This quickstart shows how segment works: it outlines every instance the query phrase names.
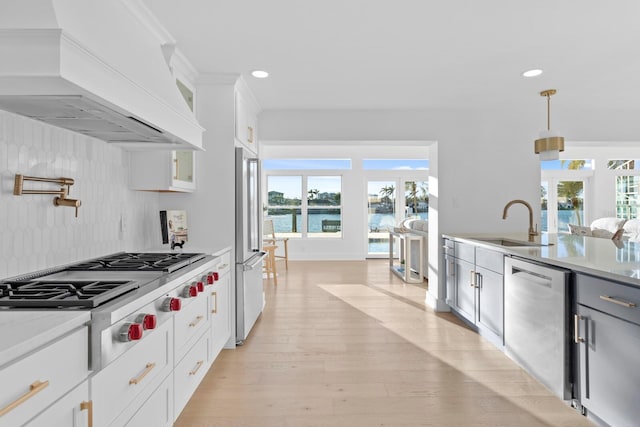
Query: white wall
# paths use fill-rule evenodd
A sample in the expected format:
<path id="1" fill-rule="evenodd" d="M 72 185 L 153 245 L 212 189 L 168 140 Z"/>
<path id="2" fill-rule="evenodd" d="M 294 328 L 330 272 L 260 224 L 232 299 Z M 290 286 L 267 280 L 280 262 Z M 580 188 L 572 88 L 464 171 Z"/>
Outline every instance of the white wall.
<path id="1" fill-rule="evenodd" d="M 0 278 L 3 278 L 125 250 L 136 251 L 152 245 L 159 239 L 160 231 L 156 226 L 158 214 L 158 197 L 156 193 L 135 192 L 128 189 L 128 154 L 120 149 L 98 140 L 6 112 L 0 110 L 0 174 L 1 178 L 0 209 Z M 78 218 L 74 218 L 74 209 L 67 207 L 54 207 L 52 195 L 13 195 L 14 174 L 51 178 L 68 177 L 75 180 L 69 197 L 82 200 Z M 57 185 L 25 182 L 25 189 L 58 189 Z M 128 232 L 120 233 L 120 217 L 125 216 Z"/>

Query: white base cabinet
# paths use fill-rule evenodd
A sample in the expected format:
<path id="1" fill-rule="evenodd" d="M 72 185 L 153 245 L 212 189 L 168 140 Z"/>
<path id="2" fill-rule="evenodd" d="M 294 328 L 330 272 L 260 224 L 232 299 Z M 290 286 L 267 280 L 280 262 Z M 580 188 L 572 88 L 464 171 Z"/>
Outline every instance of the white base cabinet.
<path id="1" fill-rule="evenodd" d="M 30 422 L 27 427 L 91 427 L 92 411 L 89 406 L 93 404 L 89 400 L 89 389 L 88 380 L 87 379 Z"/>
<path id="2" fill-rule="evenodd" d="M 147 331 L 144 338 L 120 357 L 99 372 L 91 379 L 92 389 L 92 398 L 94 406 L 94 427 L 119 426 L 124 426 L 154 391 L 157 387 L 173 371 L 173 321 L 167 321 L 151 332 Z"/>
<path id="3" fill-rule="evenodd" d="M 174 370 L 174 386 L 175 394 L 174 405 L 176 418 L 179 416 L 207 372 L 210 366 L 209 361 L 209 330 L 207 329 L 189 350 L 182 360 L 177 364 Z"/>
<path id="4" fill-rule="evenodd" d="M 88 363 L 88 327 L 83 327 L 57 340 L 36 352 L 19 359 L 0 371 L 0 426 L 16 426 L 31 425 L 28 421 L 48 407 L 52 416 L 62 420 L 72 418 L 72 413 L 83 400 L 87 400 L 87 394 L 79 394 L 80 401 L 69 401 L 64 396 L 85 380 L 89 376 Z M 33 425 L 42 425 L 44 418 L 37 417 Z M 48 427 L 67 426 L 70 424 L 57 424 L 49 423 Z"/>
<path id="5" fill-rule="evenodd" d="M 172 376 L 168 376 L 144 403 L 131 419 L 126 423 L 126 427 L 169 427 L 173 425 L 174 417 L 173 407 L 174 393 L 173 380 Z"/>
<path id="6" fill-rule="evenodd" d="M 231 273 L 230 253 L 227 252 L 221 255 L 217 269 L 219 276 L 219 280 L 214 283 L 210 288 L 211 299 L 210 300 L 211 326 L 211 363 L 232 338 L 232 314 L 231 306 L 232 302 L 231 295 Z M 233 337 L 235 340 L 235 330 Z"/>

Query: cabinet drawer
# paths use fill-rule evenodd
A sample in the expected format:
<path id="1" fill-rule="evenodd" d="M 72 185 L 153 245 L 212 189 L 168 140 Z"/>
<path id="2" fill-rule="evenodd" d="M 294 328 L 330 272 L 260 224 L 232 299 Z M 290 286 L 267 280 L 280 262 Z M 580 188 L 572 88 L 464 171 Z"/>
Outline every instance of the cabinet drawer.
<path id="1" fill-rule="evenodd" d="M 61 426 L 86 427 L 90 425 L 89 421 L 91 414 L 88 408 L 81 404 L 89 402 L 89 390 L 88 381 L 86 380 L 29 423 L 26 427 L 52 427 Z"/>
<path id="2" fill-rule="evenodd" d="M 152 332 L 147 331 L 142 340 L 92 378 L 92 395 L 94 407 L 94 417 L 97 426 L 108 425 L 114 417 L 118 416 L 138 395 L 143 394 L 149 395 L 164 377 L 170 373 L 173 366 L 173 325 L 171 321 L 166 321 L 157 329 Z"/>
<path id="3" fill-rule="evenodd" d="M 502 253 L 493 251 L 479 247 L 476 247 L 476 265 L 487 269 L 500 274 L 504 274 L 504 256 Z"/>
<path id="4" fill-rule="evenodd" d="M 459 242 L 455 242 L 455 256 L 458 258 L 471 263 L 475 263 L 475 246 L 468 244 Z"/>
<path id="5" fill-rule="evenodd" d="M 628 285 L 582 274 L 576 274 L 576 298 L 578 303 L 613 315 L 628 321 L 640 324 L 640 288 L 633 287 Z"/>
<path id="6" fill-rule="evenodd" d="M 449 239 L 444 239 L 443 249 L 446 256 L 451 256 L 449 257 L 455 256 L 455 245 L 453 241 Z"/>
<path id="7" fill-rule="evenodd" d="M 201 331 L 205 330 L 209 325 L 209 313 L 207 309 L 208 305 L 206 295 L 211 292 L 206 292 L 191 300 L 188 305 L 181 310 L 175 317 L 175 336 L 176 362 L 180 361 L 184 354 L 192 344 L 195 338 L 200 335 Z M 205 290 L 210 291 L 211 287 L 210 285 Z"/>
<path id="8" fill-rule="evenodd" d="M 172 378 L 168 377 L 143 405 L 136 414 L 126 425 L 126 427 L 147 427 L 151 426 L 158 427 L 169 427 L 173 425 L 173 395 Z"/>
<path id="9" fill-rule="evenodd" d="M 89 375 L 88 362 L 88 328 L 84 327 L 54 342 L 43 349 L 21 359 L 0 371 L 0 411 L 5 412 L 0 417 L 0 425 L 13 426 L 18 426 L 23 424 L 84 380 Z"/>
<path id="10" fill-rule="evenodd" d="M 200 337 L 194 345 L 185 356 L 184 359 L 177 364 L 174 371 L 175 397 L 175 412 L 177 418 L 202 380 L 210 365 L 208 364 L 209 335 L 206 333 Z"/>
<path id="11" fill-rule="evenodd" d="M 216 266 L 216 270 L 219 274 L 219 276 L 222 276 L 230 272 L 231 265 L 230 258 L 230 254 L 229 252 L 225 252 L 225 253 L 219 256 L 217 260 L 218 262 Z"/>

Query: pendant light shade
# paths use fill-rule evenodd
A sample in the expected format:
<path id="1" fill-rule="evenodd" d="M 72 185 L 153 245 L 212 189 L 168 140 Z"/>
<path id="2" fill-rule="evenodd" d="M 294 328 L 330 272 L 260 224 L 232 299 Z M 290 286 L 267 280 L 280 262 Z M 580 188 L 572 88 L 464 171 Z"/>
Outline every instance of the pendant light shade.
<path id="1" fill-rule="evenodd" d="M 540 92 L 540 95 L 547 97 L 547 130 L 540 133 L 540 138 L 535 140 L 535 153 L 540 155 L 540 161 L 556 160 L 559 159 L 559 152 L 564 151 L 564 138 L 557 132 L 550 129 L 550 97 L 557 92 L 554 88 Z"/>

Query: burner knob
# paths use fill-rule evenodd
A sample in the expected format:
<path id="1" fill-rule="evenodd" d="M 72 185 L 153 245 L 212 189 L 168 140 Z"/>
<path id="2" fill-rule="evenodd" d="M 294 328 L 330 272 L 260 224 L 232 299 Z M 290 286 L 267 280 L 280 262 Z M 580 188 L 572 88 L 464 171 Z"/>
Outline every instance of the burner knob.
<path id="1" fill-rule="evenodd" d="M 119 335 L 119 339 L 124 342 L 139 340 L 142 338 L 143 332 L 143 326 L 138 323 L 126 323 L 121 329 Z"/>
<path id="2" fill-rule="evenodd" d="M 215 280 L 214 274 L 213 272 L 209 272 L 206 277 L 207 283 L 209 284 L 213 284 Z"/>
<path id="3" fill-rule="evenodd" d="M 178 298 L 167 298 L 164 302 L 162 307 L 164 311 L 180 311 L 181 307 L 181 300 Z"/>
<path id="4" fill-rule="evenodd" d="M 138 319 L 138 323 L 142 324 L 144 330 L 155 329 L 157 325 L 157 317 L 153 314 L 141 314 Z"/>
<path id="5" fill-rule="evenodd" d="M 198 294 L 198 290 L 196 286 L 194 285 L 187 285 L 183 290 L 183 297 L 187 298 L 192 297 L 196 297 Z"/>
<path id="6" fill-rule="evenodd" d="M 219 279 L 219 273 L 217 272 L 213 272 L 210 274 L 212 274 L 214 281 L 218 281 Z"/>
<path id="7" fill-rule="evenodd" d="M 204 292 L 204 282 L 202 281 L 198 281 L 196 284 L 196 285 L 198 292 Z"/>

